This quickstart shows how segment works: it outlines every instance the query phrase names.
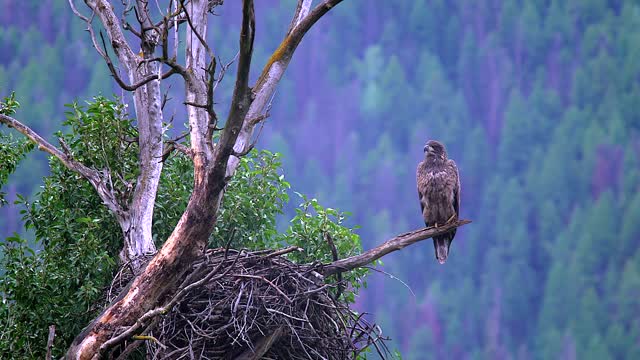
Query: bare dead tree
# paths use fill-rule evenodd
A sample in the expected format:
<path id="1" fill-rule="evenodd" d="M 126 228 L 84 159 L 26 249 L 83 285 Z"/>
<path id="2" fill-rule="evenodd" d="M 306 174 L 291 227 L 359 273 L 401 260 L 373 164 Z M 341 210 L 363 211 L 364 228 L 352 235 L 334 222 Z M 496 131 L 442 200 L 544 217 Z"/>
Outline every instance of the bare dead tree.
<path id="1" fill-rule="evenodd" d="M 313 7 L 312 0 L 299 0 L 286 35 L 264 66 L 255 84 L 250 87 L 249 79 L 255 34 L 254 0 L 243 0 L 236 79 L 229 111 L 223 129 L 219 128 L 213 101 L 214 92 L 229 65 L 218 64 L 216 57 L 206 38 L 209 15 L 221 0 L 169 0 L 159 15 L 149 7 L 154 5 L 147 0 L 123 1 L 123 13 L 119 17 L 109 0 L 84 0 L 86 7 L 80 11 L 73 0 L 69 0 L 72 11 L 85 23 L 93 45 L 105 62 L 117 84 L 123 89 L 132 93 L 139 135 L 139 175 L 129 199 L 118 199 L 108 180 L 110 175 L 106 169 L 92 169 L 75 160 L 63 144 L 60 150 L 13 117 L 0 114 L 0 122 L 19 131 L 45 151 L 88 180 L 120 224 L 124 240 L 122 258 L 133 265 L 137 276 L 126 290 L 77 337 L 67 353 L 69 359 L 91 359 L 103 357 L 121 337 L 139 334 L 149 327 L 153 317 L 163 312 L 184 289 L 180 288 L 194 261 L 202 255 L 214 226 L 226 185 L 237 169 L 240 160 L 253 146 L 254 129 L 268 117 L 268 107 L 277 86 L 289 64 L 297 47 L 314 24 L 342 0 L 323 0 Z M 139 260 L 156 252 L 152 234 L 152 217 L 164 159 L 174 149 L 188 154 L 194 164 L 194 182 L 193 191 L 185 211 L 164 245 L 146 266 Z M 184 83 L 184 101 L 188 117 L 188 146 L 176 139 L 165 144 L 163 122 L 164 100 L 161 87 L 163 80 L 178 75 Z M 432 231 L 424 234 L 402 238 L 386 247 L 357 258 L 339 260 L 325 268 L 326 276 L 364 265 L 385 254 L 432 235 Z M 177 45 L 179 33 L 186 44 L 183 63 L 178 62 Z M 133 51 L 132 37 L 139 44 L 140 52 Z M 99 21 L 102 29 L 96 33 L 94 21 Z M 215 132 L 220 132 L 219 141 L 213 142 Z M 170 40 L 173 35 L 174 47 L 170 50 Z M 444 227 L 434 231 L 438 233 L 448 229 Z M 463 223 L 455 223 L 447 226 L 457 227 Z M 114 54 L 117 61 L 112 60 L 110 54 Z"/>

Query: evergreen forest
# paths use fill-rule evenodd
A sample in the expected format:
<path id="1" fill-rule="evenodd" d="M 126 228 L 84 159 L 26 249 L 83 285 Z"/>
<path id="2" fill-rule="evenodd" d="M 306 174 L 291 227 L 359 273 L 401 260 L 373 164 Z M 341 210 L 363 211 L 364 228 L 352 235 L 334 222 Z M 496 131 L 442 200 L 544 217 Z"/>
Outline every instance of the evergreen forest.
<path id="1" fill-rule="evenodd" d="M 474 222 L 459 229 L 446 264 L 438 265 L 430 240 L 384 258 L 379 272 L 371 271 L 355 301 L 357 310 L 367 312 L 391 339 L 388 347 L 401 353 L 403 359 L 640 359 L 640 3 L 633 0 L 423 0 L 403 1 L 345 0 L 316 26 L 302 42 L 274 98 L 271 113 L 257 147 L 281 154 L 282 172 L 293 190 L 330 208 L 350 213 L 345 222 L 356 230 L 366 250 L 391 237 L 423 226 L 415 185 L 415 171 L 427 139 L 441 140 L 459 167 L 462 186 L 461 217 Z M 66 1 L 4 1 L 0 13 L 0 98 L 14 93 L 22 106 L 15 115 L 54 143 L 54 132 L 62 130 L 68 103 L 84 104 L 95 96 L 124 96 L 95 50 L 82 23 L 73 15 Z M 24 203 L 41 197 L 44 177 L 51 171 L 47 157 L 33 150 L 1 189 L 8 203 L 0 208 L 0 237 L 35 237 L 22 223 Z M 297 1 L 292 0 L 256 0 L 255 77 L 283 36 Z M 221 59 L 231 60 L 237 52 L 240 21 L 239 2 L 226 0 L 207 34 Z M 276 226 L 284 230 L 302 199 L 292 191 Z M 176 110 L 172 131 L 181 132 L 186 119 L 181 109 L 181 89 L 170 90 Z M 226 110 L 234 79 L 230 71 L 216 100 Z"/>

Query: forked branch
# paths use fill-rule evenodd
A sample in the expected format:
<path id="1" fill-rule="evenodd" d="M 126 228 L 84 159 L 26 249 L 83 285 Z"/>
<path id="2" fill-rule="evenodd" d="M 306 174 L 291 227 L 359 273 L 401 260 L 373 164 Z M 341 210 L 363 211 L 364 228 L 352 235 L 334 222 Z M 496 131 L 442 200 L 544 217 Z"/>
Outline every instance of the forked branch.
<path id="1" fill-rule="evenodd" d="M 318 20 L 343 0 L 324 0 L 309 12 L 311 1 L 307 0 L 300 0 L 293 17 L 288 33 L 266 63 L 253 89 L 253 100 L 246 114 L 246 119 L 254 119 L 260 117 L 263 113 L 274 93 L 276 88 L 289 64 L 294 52 L 304 36 Z M 234 153 L 241 154 L 246 153 L 251 146 L 251 140 L 256 123 L 249 121 L 244 121 L 242 128 L 233 148 Z M 232 176 L 239 163 L 239 157 L 233 156 L 228 159 L 227 170 L 227 176 Z"/>
<path id="2" fill-rule="evenodd" d="M 310 10 L 312 4 L 312 0 L 299 0 L 291 23 L 287 33 L 288 34 L 307 16 Z"/>
<path id="3" fill-rule="evenodd" d="M 126 84 L 124 80 L 120 77 L 116 68 L 108 54 L 107 47 L 101 31 L 100 35 L 103 47 L 103 50 L 97 52 L 102 56 L 110 71 L 114 79 L 119 86 L 123 89 L 127 91 L 134 91 L 143 86 L 154 80 L 158 80 L 165 79 L 178 72 L 176 67 L 172 66 L 168 71 L 164 73 L 159 76 L 155 74 L 150 75 L 142 79 L 135 83 L 130 85 Z"/>

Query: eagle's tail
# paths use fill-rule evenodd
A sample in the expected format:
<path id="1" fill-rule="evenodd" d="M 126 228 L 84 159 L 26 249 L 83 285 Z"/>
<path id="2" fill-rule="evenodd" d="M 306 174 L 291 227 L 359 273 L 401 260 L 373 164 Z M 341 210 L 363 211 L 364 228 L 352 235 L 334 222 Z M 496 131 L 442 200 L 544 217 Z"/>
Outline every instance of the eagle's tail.
<path id="1" fill-rule="evenodd" d="M 433 238 L 435 253 L 436 258 L 440 264 L 444 264 L 449 254 L 451 244 L 454 237 L 456 233 L 456 229 L 455 229 L 445 234 L 434 236 Z"/>

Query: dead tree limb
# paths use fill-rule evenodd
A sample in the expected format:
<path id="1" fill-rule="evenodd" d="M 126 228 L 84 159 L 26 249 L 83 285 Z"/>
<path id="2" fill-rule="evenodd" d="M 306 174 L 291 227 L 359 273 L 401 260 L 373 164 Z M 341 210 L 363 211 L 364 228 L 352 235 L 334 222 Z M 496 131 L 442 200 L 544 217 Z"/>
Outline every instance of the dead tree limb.
<path id="1" fill-rule="evenodd" d="M 19 132 L 36 144 L 39 150 L 46 152 L 61 161 L 64 166 L 84 177 L 96 190 L 106 206 L 115 214 L 116 218 L 121 219 L 124 215 L 124 211 L 119 204 L 114 193 L 107 187 L 99 171 L 88 167 L 72 158 L 70 154 L 63 152 L 43 138 L 32 129 L 16 119 L 0 113 L 0 123 Z"/>
<path id="2" fill-rule="evenodd" d="M 132 91 L 139 136 L 138 142 L 139 146 L 139 175 L 134 189 L 126 207 L 128 211 L 118 220 L 124 236 L 123 254 L 138 268 L 139 263 L 136 259 L 146 254 L 155 253 L 156 249 L 152 234 L 153 213 L 158 186 L 163 164 L 161 160 L 163 153 L 163 127 L 162 98 L 160 88 L 161 80 L 175 73 L 179 73 L 182 69 L 173 67 L 163 74 L 161 62 L 153 60 L 160 35 L 151 22 L 145 1 L 137 1 L 135 10 L 139 24 L 140 53 L 136 54 L 125 36 L 122 22 L 115 13 L 112 4 L 107 0 L 85 0 L 84 2 L 92 12 L 92 16 L 83 16 L 75 7 L 74 0 L 69 0 L 73 12 L 81 19 L 86 22 L 94 45 L 107 64 L 114 78 L 124 90 Z M 100 20 L 107 35 L 109 44 L 118 59 L 119 69 L 110 60 L 105 46 L 104 51 L 98 48 L 91 22 L 95 15 Z M 120 78 L 119 70 L 127 76 L 129 85 Z"/>
<path id="3" fill-rule="evenodd" d="M 225 178 L 227 173 L 227 165 L 229 157 L 233 154 L 236 141 L 244 124 L 248 110 L 252 101 L 251 91 L 249 87 L 249 76 L 255 31 L 255 20 L 253 0 L 243 0 L 243 18 L 240 37 L 240 51 L 238 65 L 237 76 L 231 105 L 226 125 L 217 148 L 216 159 L 213 170 L 213 175 L 219 178 Z"/>
<path id="4" fill-rule="evenodd" d="M 448 224 L 444 225 L 437 228 L 433 227 L 425 228 L 402 234 L 386 241 L 380 245 L 361 254 L 347 258 L 335 261 L 324 267 L 323 272 L 323 276 L 328 276 L 362 267 L 371 263 L 392 252 L 400 250 L 419 241 L 431 238 L 434 236 L 443 234 L 455 228 L 456 228 L 472 222 L 469 220 L 459 220 Z"/>
<path id="5" fill-rule="evenodd" d="M 262 115 L 272 98 L 277 86 L 289 64 L 294 53 L 304 36 L 319 19 L 343 0 L 324 0 L 308 13 L 308 9 L 312 5 L 310 0 L 300 0 L 293 17 L 292 24 L 289 31 L 278 47 L 273 53 L 264 67 L 261 74 L 253 88 L 254 98 L 245 116 L 246 119 L 256 119 Z M 251 146 L 251 140 L 256 123 L 245 120 L 233 148 L 234 153 L 241 154 L 246 152 L 247 147 Z M 227 177 L 233 175 L 240 161 L 237 156 L 229 156 L 227 168 Z"/>

